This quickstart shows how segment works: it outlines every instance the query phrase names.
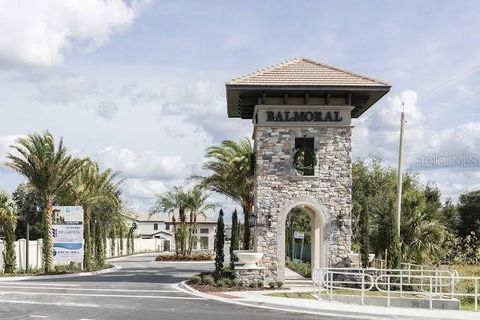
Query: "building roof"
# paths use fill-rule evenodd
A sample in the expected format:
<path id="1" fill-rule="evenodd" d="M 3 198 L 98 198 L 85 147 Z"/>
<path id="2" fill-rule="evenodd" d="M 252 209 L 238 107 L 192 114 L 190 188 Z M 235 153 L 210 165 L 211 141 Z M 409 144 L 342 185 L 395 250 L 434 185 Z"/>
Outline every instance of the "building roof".
<path id="1" fill-rule="evenodd" d="M 252 73 L 232 79 L 226 83 L 227 103 L 227 112 L 229 117 L 238 117 L 252 120 L 255 106 L 261 104 L 273 104 L 268 101 L 276 101 L 290 106 L 304 104 L 328 104 L 336 99 L 336 103 L 354 106 L 352 117 L 358 117 L 387 93 L 390 89 L 390 85 L 385 82 L 336 67 L 304 58 L 295 58 Z"/>
<path id="2" fill-rule="evenodd" d="M 130 211 L 126 212 L 123 212 L 122 215 L 133 220 L 140 222 L 172 222 L 172 216 L 165 214 L 152 214 L 152 215 L 144 213 L 138 213 Z M 206 216 L 199 215 L 197 218 L 197 223 L 216 223 L 216 220 Z M 190 222 L 189 215 L 187 215 L 186 222 Z M 178 223 L 178 217 L 176 217 L 177 221 Z"/>
<path id="3" fill-rule="evenodd" d="M 336 67 L 304 58 L 295 58 L 243 76 L 232 79 L 226 85 L 279 85 L 290 86 L 294 85 L 309 86 L 390 86 L 385 82 L 361 75 Z"/>

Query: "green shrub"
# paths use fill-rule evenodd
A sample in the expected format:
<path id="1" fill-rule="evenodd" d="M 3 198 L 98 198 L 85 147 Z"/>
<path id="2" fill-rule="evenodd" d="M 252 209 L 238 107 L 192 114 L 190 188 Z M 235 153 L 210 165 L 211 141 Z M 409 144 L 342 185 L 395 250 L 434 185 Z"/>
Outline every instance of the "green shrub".
<path id="1" fill-rule="evenodd" d="M 259 288 L 263 288 L 264 287 L 264 283 L 261 281 L 257 281 L 257 287 Z"/>
<path id="2" fill-rule="evenodd" d="M 275 289 L 276 287 L 276 282 L 274 281 L 270 281 L 268 284 L 268 285 L 271 289 Z"/>
<path id="3" fill-rule="evenodd" d="M 196 275 L 192 277 L 191 277 L 189 281 L 191 283 L 196 284 L 201 283 L 202 280 L 200 276 Z"/>
<path id="4" fill-rule="evenodd" d="M 311 264 L 308 262 L 299 262 L 287 261 L 286 264 L 287 268 L 288 268 L 297 273 L 298 273 L 304 277 L 309 278 L 311 278 Z"/>
<path id="5" fill-rule="evenodd" d="M 226 281 L 224 279 L 220 279 L 216 281 L 215 286 L 217 287 L 221 287 L 221 288 L 226 286 Z"/>
<path id="6" fill-rule="evenodd" d="M 229 287 L 230 286 L 232 286 L 233 282 L 233 280 L 228 278 L 226 278 L 222 280 L 226 283 L 224 284 Z"/>
<path id="7" fill-rule="evenodd" d="M 207 274 L 202 277 L 202 283 L 206 285 L 213 285 L 215 282 L 215 280 L 212 276 Z"/>
<path id="8" fill-rule="evenodd" d="M 199 252 L 200 253 L 192 253 L 191 255 L 169 254 L 162 254 L 156 257 L 154 261 L 207 261 L 212 260 L 212 256 L 211 255 L 207 253 L 203 253 Z"/>
<path id="9" fill-rule="evenodd" d="M 276 281 L 276 286 L 277 288 L 281 288 L 282 287 L 284 283 L 281 281 Z"/>
<path id="10" fill-rule="evenodd" d="M 257 282 L 251 282 L 249 285 L 250 288 L 257 288 Z"/>
<path id="11" fill-rule="evenodd" d="M 233 285 L 236 286 L 244 286 L 244 282 L 242 280 L 238 279 L 234 279 L 233 281 Z"/>

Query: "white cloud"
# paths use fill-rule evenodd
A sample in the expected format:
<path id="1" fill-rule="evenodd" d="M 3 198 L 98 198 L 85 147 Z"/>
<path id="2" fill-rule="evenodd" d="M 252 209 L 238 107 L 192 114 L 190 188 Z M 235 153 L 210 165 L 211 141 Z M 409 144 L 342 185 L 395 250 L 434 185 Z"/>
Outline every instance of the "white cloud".
<path id="1" fill-rule="evenodd" d="M 456 89 L 457 93 L 460 98 L 468 98 L 474 95 L 475 93 L 464 84 L 461 83 L 456 85 Z"/>
<path id="2" fill-rule="evenodd" d="M 405 91 L 397 95 L 386 99 L 386 105 L 375 106 L 372 114 L 364 118 L 355 120 L 356 126 L 353 131 L 353 146 L 354 156 L 365 157 L 372 154 L 381 156 L 387 165 L 397 166 L 400 119 L 400 114 L 403 108 L 401 102 L 405 101 L 405 112 L 404 159 L 406 169 L 413 169 L 419 172 L 422 183 L 434 182 L 438 185 L 444 197 L 456 198 L 461 193 L 480 187 L 480 122 L 471 122 L 444 129 L 432 129 L 425 126 L 429 119 L 421 112 L 416 93 L 412 91 Z"/>
<path id="3" fill-rule="evenodd" d="M 24 0 L 13 1 L 9 0 L 0 0 L 0 65 L 10 66 L 14 65 L 25 66 L 50 66 L 60 64 L 63 60 L 65 55 L 77 41 L 91 47 L 103 45 L 114 33 L 126 28 L 132 23 L 139 11 L 147 1 L 136 0 L 132 1 L 112 0 L 107 1 L 101 0 L 38 0 L 34 1 Z"/>
<path id="4" fill-rule="evenodd" d="M 96 114 L 101 117 L 107 119 L 112 119 L 118 111 L 118 107 L 115 102 L 107 101 L 101 101 L 98 105 L 97 111 Z"/>
<path id="5" fill-rule="evenodd" d="M 181 156 L 177 155 L 173 156 L 162 156 L 153 152 L 149 152 L 137 153 L 127 148 L 120 149 L 112 147 L 108 147 L 102 151 L 98 158 L 103 167 L 108 167 L 120 172 L 121 176 L 127 178 L 147 178 L 153 180 L 165 180 L 188 177 L 190 173 L 187 166 L 184 162 Z"/>
<path id="6" fill-rule="evenodd" d="M 10 151 L 10 146 L 14 143 L 17 138 L 21 137 L 21 135 L 3 135 L 5 136 L 0 136 L 0 167 L 4 166 L 4 165 L 7 160 L 7 156 Z"/>

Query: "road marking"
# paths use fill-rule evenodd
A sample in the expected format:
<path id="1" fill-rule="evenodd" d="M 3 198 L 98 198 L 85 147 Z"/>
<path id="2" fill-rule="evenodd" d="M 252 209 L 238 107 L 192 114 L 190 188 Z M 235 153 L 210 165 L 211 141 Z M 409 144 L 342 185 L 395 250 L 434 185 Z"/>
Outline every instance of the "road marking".
<path id="1" fill-rule="evenodd" d="M 152 290 L 146 289 L 120 289 L 98 288 L 74 288 L 52 287 L 47 287 L 15 286 L 9 286 L 0 284 L 0 288 L 21 289 L 34 289 L 53 290 L 57 290 L 80 291 L 94 291 L 117 292 L 140 292 L 163 293 L 170 293 L 177 292 L 177 290 L 156 290 L 150 289 Z M 2 291 L 0 289 L 0 294 Z"/>
<path id="2" fill-rule="evenodd" d="M 20 286 L 24 285 L 35 286 L 52 286 L 71 287 L 75 287 L 80 285 L 78 284 L 66 284 L 46 283 L 35 283 L 20 281 L 22 282 L 11 282 L 13 281 L 4 282 L 0 281 L 0 285 L 4 284 L 10 286 L 16 285 L 18 284 Z"/>
<path id="3" fill-rule="evenodd" d="M 160 296 L 138 295 L 118 295 L 96 294 L 92 294 L 70 293 L 46 292 L 32 292 L 10 291 L 0 291 L 0 295 L 5 294 L 16 294 L 39 295 L 44 295 L 67 296 L 75 296 L 98 297 L 106 297 L 111 298 L 109 297 L 124 298 L 139 298 L 162 299 L 168 299 L 189 300 L 206 300 L 205 298 L 193 297 L 187 297 L 165 296 Z"/>
<path id="4" fill-rule="evenodd" d="M 48 318 L 48 316 L 42 315 L 30 315 L 31 318 Z"/>
<path id="5" fill-rule="evenodd" d="M 66 307 L 91 307 L 95 308 L 99 307 L 99 305 L 93 304 L 75 303 L 65 302 L 44 302 L 25 300 L 12 300 L 0 299 L 0 303 L 22 304 L 48 305 Z"/>

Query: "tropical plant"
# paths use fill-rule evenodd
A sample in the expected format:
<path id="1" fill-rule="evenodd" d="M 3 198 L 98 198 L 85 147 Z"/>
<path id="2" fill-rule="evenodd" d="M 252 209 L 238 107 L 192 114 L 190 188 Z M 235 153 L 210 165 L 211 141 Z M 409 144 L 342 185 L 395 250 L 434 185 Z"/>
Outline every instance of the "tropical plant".
<path id="1" fill-rule="evenodd" d="M 244 218 L 243 249 L 250 249 L 252 242 L 252 237 L 249 222 L 249 218 L 253 210 L 254 190 L 254 171 L 252 167 L 253 149 L 249 138 L 244 138 L 237 142 L 230 140 L 225 140 L 219 145 L 208 148 L 206 154 L 207 162 L 202 167 L 212 173 L 208 176 L 204 177 L 198 177 L 201 185 L 215 192 L 225 195 L 242 206 Z"/>
<path id="2" fill-rule="evenodd" d="M 215 237 L 215 271 L 217 274 L 221 274 L 224 268 L 224 246 L 225 236 L 224 232 L 225 228 L 224 223 L 224 214 L 222 209 L 221 209 L 218 217 L 216 230 Z"/>
<path id="3" fill-rule="evenodd" d="M 53 270 L 53 245 L 51 229 L 52 229 L 52 218 L 53 206 L 57 196 L 61 192 L 65 189 L 70 180 L 74 177 L 84 164 L 84 160 L 76 159 L 67 154 L 67 150 L 61 138 L 57 146 L 53 136 L 50 132 L 46 131 L 42 134 L 32 134 L 27 137 L 18 138 L 15 144 L 10 147 L 14 150 L 7 157 L 9 161 L 6 165 L 15 170 L 26 177 L 28 181 L 28 185 L 35 189 L 41 198 L 44 210 L 43 219 L 43 257 L 45 270 L 49 272 Z"/>
<path id="4" fill-rule="evenodd" d="M 101 227 L 101 223 L 111 223 L 115 215 L 116 217 L 121 208 L 120 193 L 118 186 L 121 181 L 118 180 L 116 173 L 109 169 L 101 171 L 97 163 L 87 158 L 83 163 L 80 169 L 69 181 L 61 194 L 60 198 L 62 203 L 70 205 L 79 205 L 83 207 L 84 211 L 84 235 L 85 241 L 84 260 L 85 268 L 90 271 L 93 267 L 94 263 L 104 265 L 104 251 L 100 247 L 102 244 L 103 231 Z M 92 232 L 97 230 L 94 237 L 92 237 Z"/>
<path id="5" fill-rule="evenodd" d="M 365 246 L 366 237 L 368 234 L 368 243 L 371 251 L 378 256 L 383 256 L 386 250 L 388 254 L 388 266 L 393 267 L 399 266 L 401 259 L 409 262 L 424 263 L 433 263 L 439 261 L 443 254 L 443 247 L 445 228 L 442 221 L 442 213 L 439 190 L 431 185 L 423 186 L 418 183 L 417 176 L 412 172 L 404 173 L 403 180 L 402 208 L 401 217 L 401 231 L 399 236 L 396 227 L 396 171 L 392 168 L 384 167 L 379 158 L 373 158 L 368 161 L 360 160 L 355 161 L 353 165 L 353 183 L 352 194 L 354 221 L 354 239 L 360 247 Z M 361 215 L 368 211 L 368 224 Z M 368 251 L 364 249 L 362 254 L 366 255 Z M 378 239 L 385 239 L 379 242 Z"/>
<path id="6" fill-rule="evenodd" d="M 187 208 L 190 214 L 189 220 L 189 224 L 188 245 L 188 254 L 191 255 L 194 245 L 197 240 L 194 234 L 194 230 L 196 230 L 197 222 L 197 217 L 200 216 L 206 217 L 206 211 L 216 208 L 216 204 L 207 202 L 207 201 L 211 194 L 206 193 L 201 186 L 197 185 L 190 190 L 186 192 Z"/>
<path id="7" fill-rule="evenodd" d="M 189 203 L 188 198 L 182 187 L 174 186 L 172 191 L 168 191 L 162 194 L 157 196 L 157 200 L 151 210 L 150 214 L 158 214 L 167 213 L 172 221 L 176 254 L 186 255 L 187 251 L 186 245 L 188 232 L 186 224 L 186 213 L 189 207 Z M 176 215 L 178 211 L 179 224 L 177 228 L 177 222 Z"/>
<path id="8" fill-rule="evenodd" d="M 5 245 L 3 254 L 4 266 L 4 273 L 14 273 L 16 266 L 15 241 L 16 215 L 16 209 L 15 204 L 9 197 L 8 193 L 4 192 L 0 192 L 0 229 L 3 229 L 4 234 L 5 238 L 4 241 Z"/>

